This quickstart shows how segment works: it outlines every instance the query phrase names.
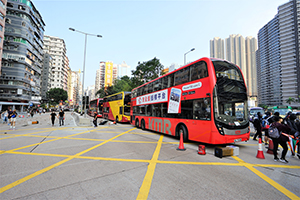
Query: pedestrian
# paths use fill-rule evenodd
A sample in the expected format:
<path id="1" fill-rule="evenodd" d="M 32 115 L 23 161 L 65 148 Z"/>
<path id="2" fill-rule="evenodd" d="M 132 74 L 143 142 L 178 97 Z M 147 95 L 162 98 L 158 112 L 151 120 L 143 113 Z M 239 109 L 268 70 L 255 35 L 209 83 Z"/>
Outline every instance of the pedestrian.
<path id="1" fill-rule="evenodd" d="M 260 137 L 262 141 L 262 114 L 259 112 L 258 111 L 256 118 L 255 116 L 253 124 L 256 130 L 256 132 L 253 138 L 253 140 L 256 140 L 257 135 L 259 139 Z M 262 143 L 264 143 L 263 140 Z"/>
<path id="2" fill-rule="evenodd" d="M 11 125 L 11 118 L 13 111 L 12 112 L 11 108 L 9 108 L 8 113 L 8 121 L 9 121 L 8 125 Z"/>
<path id="3" fill-rule="evenodd" d="M 65 114 L 63 110 L 61 108 L 58 116 L 59 116 L 59 122 L 60 126 L 63 125 L 64 125 L 64 120 Z"/>
<path id="4" fill-rule="evenodd" d="M 297 139 L 300 135 L 300 130 L 299 130 L 295 120 L 297 118 L 296 114 L 291 113 L 286 119 L 287 126 L 288 125 L 291 129 L 291 131 L 287 134 L 292 135 L 293 135 L 295 140 L 297 140 Z M 297 155 L 300 155 L 299 153 L 300 151 L 299 142 L 298 145 Z M 293 150 L 292 153 L 293 157 L 295 154 L 295 153 Z"/>
<path id="5" fill-rule="evenodd" d="M 264 139 L 265 145 L 268 145 L 269 139 L 268 130 L 269 126 L 270 122 L 269 124 L 269 120 L 272 116 L 272 113 L 271 112 L 267 112 L 265 113 L 266 115 L 262 121 L 262 126 L 265 134 L 264 135 Z"/>
<path id="6" fill-rule="evenodd" d="M 286 155 L 288 150 L 287 141 L 289 141 L 289 138 L 281 133 L 289 133 L 291 129 L 288 125 L 280 123 L 283 121 L 282 117 L 276 116 L 273 117 L 274 122 L 270 125 L 277 128 L 279 132 L 279 138 L 272 138 L 274 146 L 273 148 L 274 160 L 275 161 L 279 161 L 284 163 L 288 163 L 288 162 L 285 158 Z M 281 154 L 281 158 L 279 160 L 277 154 L 278 144 L 279 144 L 282 146 L 283 150 Z"/>
<path id="7" fill-rule="evenodd" d="M 53 109 L 51 115 L 50 113 L 50 117 L 52 124 L 53 127 L 54 125 L 56 114 Z"/>
<path id="8" fill-rule="evenodd" d="M 96 111 L 94 114 L 94 118 L 93 121 L 94 127 L 97 127 L 97 120 L 98 116 Z"/>
<path id="9" fill-rule="evenodd" d="M 30 112 L 31 117 L 35 116 L 34 115 L 34 112 L 32 108 Z"/>
<path id="10" fill-rule="evenodd" d="M 3 112 L 3 123 L 8 123 L 8 110 L 7 110 Z"/>
<path id="11" fill-rule="evenodd" d="M 17 116 L 18 115 L 16 111 L 17 110 L 14 110 L 11 116 L 11 124 L 10 128 L 13 129 L 11 128 L 15 129 L 15 127 Z"/>

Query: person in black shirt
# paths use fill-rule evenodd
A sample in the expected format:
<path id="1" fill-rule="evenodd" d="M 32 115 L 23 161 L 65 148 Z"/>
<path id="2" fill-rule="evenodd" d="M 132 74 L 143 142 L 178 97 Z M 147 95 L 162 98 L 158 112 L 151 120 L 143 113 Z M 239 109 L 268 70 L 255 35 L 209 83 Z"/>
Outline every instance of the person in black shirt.
<path id="1" fill-rule="evenodd" d="M 97 112 L 94 113 L 94 117 L 93 121 L 94 127 L 97 127 L 97 121 L 98 115 L 97 117 Z"/>
<path id="2" fill-rule="evenodd" d="M 65 114 L 63 110 L 61 109 L 59 113 L 59 122 L 60 126 L 63 125 L 64 125 L 64 118 Z"/>
<path id="3" fill-rule="evenodd" d="M 54 126 L 55 118 L 56 114 L 53 109 L 51 115 L 50 113 L 50 118 L 52 122 L 52 126 Z"/>

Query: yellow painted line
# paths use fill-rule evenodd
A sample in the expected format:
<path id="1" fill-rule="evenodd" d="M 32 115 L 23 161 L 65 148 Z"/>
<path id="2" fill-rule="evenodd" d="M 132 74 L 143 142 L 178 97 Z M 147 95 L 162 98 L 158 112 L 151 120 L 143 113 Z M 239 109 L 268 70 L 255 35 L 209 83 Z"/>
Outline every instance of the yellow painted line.
<path id="1" fill-rule="evenodd" d="M 151 185 L 155 170 L 158 158 L 161 148 L 163 137 L 163 135 L 161 135 L 158 141 L 157 146 L 155 150 L 152 158 L 148 166 L 148 168 L 142 184 L 140 188 L 139 193 L 136 199 L 147 199 L 148 197 L 149 192 L 151 187 Z"/>
<path id="2" fill-rule="evenodd" d="M 245 162 L 239 158 L 235 156 L 231 156 L 235 159 L 241 163 L 243 163 L 245 167 L 252 171 L 254 173 L 268 183 L 278 190 L 291 199 L 300 199 L 300 197 L 299 197 L 276 182 L 261 172 L 259 170 L 255 169 L 253 165 Z"/>
<path id="3" fill-rule="evenodd" d="M 50 170 L 67 162 L 77 157 L 102 145 L 122 135 L 135 129 L 136 128 L 129 130 L 114 137 L 110 139 L 105 142 L 98 144 L 92 147 L 74 155 L 67 158 L 50 166 L 36 172 L 18 180 L 12 183 L 1 188 L 0 189 L 0 194 L 22 183 L 39 175 Z"/>
<path id="4" fill-rule="evenodd" d="M 55 141 L 62 139 L 68 139 L 68 137 L 71 137 L 86 133 L 91 132 L 93 132 L 88 130 L 83 132 L 78 133 L 63 137 L 58 137 L 54 139 L 46 141 L 43 141 L 42 145 L 43 144 Z M 16 151 L 30 147 L 35 146 L 41 143 L 36 143 L 34 144 L 33 144 L 25 146 L 10 150 L 8 151 Z M 5 150 L 4 152 L 0 152 L 0 155 L 6 152 Z"/>

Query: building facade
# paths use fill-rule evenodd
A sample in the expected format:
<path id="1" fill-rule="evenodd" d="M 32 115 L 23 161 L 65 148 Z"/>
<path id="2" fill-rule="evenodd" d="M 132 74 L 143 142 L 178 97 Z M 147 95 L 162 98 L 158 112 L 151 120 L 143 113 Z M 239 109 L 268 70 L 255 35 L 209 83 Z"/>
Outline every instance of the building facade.
<path id="1" fill-rule="evenodd" d="M 3 42 L 3 46 L 2 63 L 0 81 L 0 101 L 13 102 L 19 102 L 15 105 L 25 106 L 32 101 L 37 104 L 41 98 L 40 85 L 43 55 L 43 41 L 45 24 L 40 14 L 31 1 L 17 1 L 9 0 L 7 3 L 7 7 L 5 21 L 5 39 Z"/>
<path id="2" fill-rule="evenodd" d="M 241 68 L 243 75 L 245 79 L 248 91 L 247 90 L 249 101 L 249 106 L 256 106 L 258 101 L 257 98 L 258 95 L 257 86 L 256 58 L 257 42 L 256 38 L 249 36 L 245 39 L 242 35 L 238 34 L 233 34 L 226 38 L 225 39 L 225 48 L 224 45 L 224 40 L 220 38 L 216 37 L 210 40 L 210 56 L 216 58 L 225 59 L 237 65 Z"/>
<path id="3" fill-rule="evenodd" d="M 210 57 L 212 58 L 216 58 L 225 59 L 224 50 L 224 40 L 218 37 L 214 37 L 216 38 L 213 38 L 213 40 L 210 40 Z"/>
<path id="4" fill-rule="evenodd" d="M 0 76 L 1 74 L 1 67 L 2 63 L 1 65 L 2 60 L 3 46 L 4 36 L 5 24 L 6 8 L 7 0 L 0 0 Z"/>
<path id="5" fill-rule="evenodd" d="M 63 39 L 57 37 L 45 35 L 44 38 L 44 51 L 52 56 L 53 60 L 53 76 L 51 84 L 51 88 L 60 88 L 66 90 L 64 91 L 68 91 L 68 87 L 69 63 L 68 58 L 66 55 L 66 45 Z"/>
<path id="6" fill-rule="evenodd" d="M 45 52 L 43 59 L 43 65 L 41 79 L 41 94 L 42 100 L 47 102 L 48 101 L 47 94 L 47 90 L 48 92 L 51 88 L 51 85 L 53 74 L 52 75 L 53 60 L 50 54 L 46 53 Z"/>
<path id="7" fill-rule="evenodd" d="M 299 100 L 300 92 L 300 79 L 299 56 L 300 18 L 300 0 L 290 0 L 290 1 L 278 7 L 278 12 L 275 17 L 259 30 L 258 37 L 258 49 L 259 47 L 258 56 L 259 56 L 258 65 L 259 87 L 259 103 L 267 105 L 287 105 L 287 99 L 292 98 L 295 100 Z M 295 101 L 290 104 L 293 106 L 300 106 L 300 103 Z"/>

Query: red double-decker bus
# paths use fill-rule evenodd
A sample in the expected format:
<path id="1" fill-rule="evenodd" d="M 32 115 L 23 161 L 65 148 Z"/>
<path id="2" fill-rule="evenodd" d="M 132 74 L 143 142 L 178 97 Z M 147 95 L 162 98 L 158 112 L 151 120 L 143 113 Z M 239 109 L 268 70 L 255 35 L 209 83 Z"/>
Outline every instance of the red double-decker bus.
<path id="1" fill-rule="evenodd" d="M 202 58 L 136 88 L 132 90 L 131 107 L 131 124 L 143 129 L 147 129 L 179 137 L 182 133 L 184 141 L 191 140 L 211 144 L 226 144 L 249 140 L 250 132 L 247 105 L 247 90 L 243 76 L 240 68 L 234 64 L 224 60 L 209 58 Z"/>
<path id="2" fill-rule="evenodd" d="M 89 104 L 89 108 L 88 115 L 92 116 L 93 118 L 95 114 L 95 112 L 97 112 L 97 116 L 101 118 L 103 113 L 103 98 L 99 98 L 91 100 Z"/>

